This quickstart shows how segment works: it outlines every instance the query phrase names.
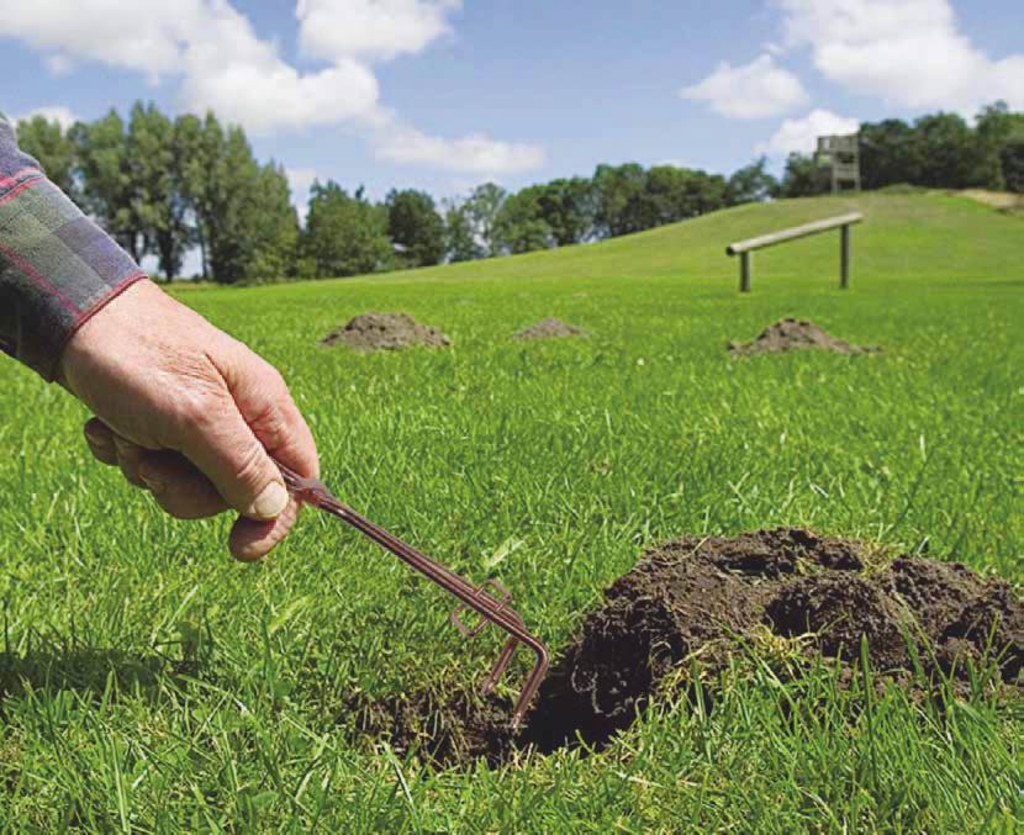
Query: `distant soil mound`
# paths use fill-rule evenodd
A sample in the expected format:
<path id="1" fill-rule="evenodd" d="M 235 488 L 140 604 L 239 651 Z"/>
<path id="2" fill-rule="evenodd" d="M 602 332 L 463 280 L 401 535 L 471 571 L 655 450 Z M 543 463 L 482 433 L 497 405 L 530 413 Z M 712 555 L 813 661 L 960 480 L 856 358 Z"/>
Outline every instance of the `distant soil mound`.
<path id="1" fill-rule="evenodd" d="M 729 342 L 728 347 L 729 352 L 735 355 L 750 355 L 766 353 L 774 353 L 805 349 L 822 349 L 844 354 L 872 353 L 879 351 L 876 347 L 856 346 L 835 337 L 810 321 L 786 318 L 768 327 L 755 339 L 748 343 Z"/>
<path id="2" fill-rule="evenodd" d="M 1024 686 L 1024 604 L 1006 581 L 985 580 L 962 565 L 903 556 L 888 563 L 863 543 L 821 536 L 801 529 L 781 529 L 724 537 L 691 537 L 670 541 L 647 552 L 635 568 L 615 582 L 605 593 L 605 606 L 590 614 L 543 684 L 524 728 L 517 735 L 509 724 L 510 704 L 496 697 L 482 698 L 447 688 L 431 697 L 422 693 L 362 707 L 360 723 L 363 732 L 386 735 L 398 751 L 417 747 L 424 756 L 449 766 L 485 757 L 493 764 L 507 760 L 518 748 L 532 746 L 545 753 L 576 742 L 577 736 L 598 749 L 634 721 L 639 708 L 666 688 L 670 673 L 696 653 L 704 670 L 722 670 L 746 645 L 753 648 L 790 638 L 793 657 L 838 659 L 848 685 L 860 669 L 862 636 L 866 641 L 873 674 L 883 680 L 927 689 L 943 678 L 965 683 L 976 669 L 991 663 L 1008 686 Z"/>
<path id="3" fill-rule="evenodd" d="M 590 336 L 588 332 L 576 326 L 564 322 L 556 318 L 546 318 L 529 326 L 513 335 L 513 339 L 525 341 L 567 337 L 583 337 Z"/>
<path id="4" fill-rule="evenodd" d="M 397 350 L 417 345 L 436 347 L 445 347 L 451 344 L 450 338 L 437 329 L 420 323 L 406 313 L 381 313 L 371 312 L 354 317 L 346 325 L 331 332 L 320 343 L 325 346 L 346 345 L 351 348 L 363 351 L 386 350 Z"/>

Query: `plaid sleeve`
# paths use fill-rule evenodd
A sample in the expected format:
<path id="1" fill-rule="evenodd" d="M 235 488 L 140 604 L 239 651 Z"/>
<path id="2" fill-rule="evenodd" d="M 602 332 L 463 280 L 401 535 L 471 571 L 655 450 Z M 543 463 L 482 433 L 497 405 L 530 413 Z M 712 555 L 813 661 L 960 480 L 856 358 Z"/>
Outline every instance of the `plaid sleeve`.
<path id="1" fill-rule="evenodd" d="M 95 222 L 84 215 L 73 202 L 46 178 L 36 160 L 18 150 L 12 126 L 0 114 L 0 348 L 40 373 L 46 380 L 52 380 L 63 348 L 81 325 L 117 295 L 146 274 Z"/>

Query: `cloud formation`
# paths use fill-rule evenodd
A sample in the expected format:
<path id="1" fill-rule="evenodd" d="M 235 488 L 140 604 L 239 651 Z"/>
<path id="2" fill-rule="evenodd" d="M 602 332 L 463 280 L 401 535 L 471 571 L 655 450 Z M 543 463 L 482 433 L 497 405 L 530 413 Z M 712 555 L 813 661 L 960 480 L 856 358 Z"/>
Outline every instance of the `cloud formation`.
<path id="1" fill-rule="evenodd" d="M 57 122 L 66 132 L 78 119 L 70 108 L 63 105 L 50 105 L 36 108 L 22 115 L 13 118 L 15 122 L 27 121 L 39 116 L 51 122 Z"/>
<path id="2" fill-rule="evenodd" d="M 843 117 L 824 109 L 815 109 L 802 118 L 786 119 L 770 138 L 756 147 L 757 152 L 777 157 L 784 157 L 793 152 L 810 153 L 815 150 L 817 137 L 828 135 L 843 135 L 857 132 L 859 123 L 857 119 Z"/>
<path id="3" fill-rule="evenodd" d="M 299 43 L 305 55 L 316 59 L 335 60 L 341 57 L 357 57 L 369 60 L 388 60 L 402 54 L 417 54 L 433 41 L 452 32 L 448 16 L 461 8 L 461 0 L 299 0 L 296 11 L 300 26 Z"/>
<path id="4" fill-rule="evenodd" d="M 914 108 L 946 108 L 972 115 L 984 104 L 1003 98 L 1014 108 L 1024 108 L 1024 53 L 993 59 L 974 45 L 958 28 L 955 12 L 948 0 L 776 0 L 783 13 L 784 41 L 789 48 L 809 47 L 814 66 L 822 75 L 852 92 L 877 96 L 889 104 Z"/>
<path id="5" fill-rule="evenodd" d="M 393 125 L 382 131 L 376 150 L 378 158 L 396 163 L 425 164 L 450 171 L 493 176 L 521 173 L 543 166 L 546 152 L 540 146 L 524 143 L 511 143 L 494 139 L 482 134 L 474 134 L 454 140 L 431 136 L 409 126 Z"/>
<path id="6" fill-rule="evenodd" d="M 806 104 L 809 96 L 799 78 L 789 71 L 779 66 L 771 55 L 763 54 L 748 64 L 735 67 L 725 62 L 719 64 L 715 71 L 697 84 L 682 88 L 679 95 L 684 98 L 708 103 L 713 111 L 725 117 L 739 119 L 756 119 L 782 115 Z"/>
<path id="7" fill-rule="evenodd" d="M 82 62 L 96 62 L 145 74 L 154 85 L 167 78 L 177 78 L 181 106 L 196 113 L 212 108 L 221 118 L 257 133 L 347 124 L 362 130 L 375 144 L 379 158 L 459 170 L 486 170 L 495 174 L 518 172 L 539 165 L 544 153 L 533 147 L 503 142 L 475 134 L 451 140 L 427 136 L 395 119 L 381 104 L 379 85 L 370 63 L 419 52 L 451 30 L 448 16 L 461 8 L 461 0 L 298 0 L 296 7 L 300 45 L 305 55 L 325 65 L 312 71 L 301 71 L 282 57 L 276 43 L 260 38 L 249 19 L 228 0 L 76 0 L 75 4 L 60 0 L 0 0 L 0 33 L 23 40 L 42 53 L 53 72 L 69 72 Z"/>

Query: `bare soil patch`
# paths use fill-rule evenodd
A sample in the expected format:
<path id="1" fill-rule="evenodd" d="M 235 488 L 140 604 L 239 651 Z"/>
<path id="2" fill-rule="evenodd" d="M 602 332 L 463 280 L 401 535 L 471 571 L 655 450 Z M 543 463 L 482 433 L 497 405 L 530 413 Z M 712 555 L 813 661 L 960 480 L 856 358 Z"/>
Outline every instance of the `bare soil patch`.
<path id="1" fill-rule="evenodd" d="M 433 347 L 445 347 L 451 344 L 451 339 L 436 328 L 421 324 L 406 313 L 383 313 L 371 312 L 354 317 L 345 325 L 331 332 L 320 342 L 327 347 L 342 344 L 359 351 L 397 350 L 417 345 Z"/>
<path id="2" fill-rule="evenodd" d="M 810 321 L 786 318 L 771 325 L 752 341 L 747 343 L 730 342 L 727 347 L 730 353 L 736 355 L 748 355 L 785 352 L 793 350 L 812 349 L 827 350 L 843 354 L 877 353 L 878 348 L 867 346 L 855 346 L 830 334 Z"/>
<path id="3" fill-rule="evenodd" d="M 569 337 L 586 337 L 590 334 L 581 328 L 564 322 L 556 318 L 546 318 L 529 326 L 513 335 L 514 339 L 524 341 Z"/>
<path id="4" fill-rule="evenodd" d="M 872 670 L 884 680 L 914 686 L 943 677 L 966 682 L 972 665 L 994 664 L 1003 682 L 1012 687 L 1024 686 L 1024 603 L 1006 581 L 983 578 L 960 564 L 901 556 L 889 562 L 863 543 L 818 535 L 803 529 L 778 529 L 729 537 L 681 538 L 647 551 L 636 567 L 605 590 L 605 605 L 588 616 L 544 683 L 524 728 L 515 734 L 509 723 L 510 705 L 501 699 L 448 690 L 438 695 L 416 694 L 356 707 L 361 731 L 387 737 L 399 752 L 415 748 L 425 757 L 447 766 L 484 758 L 496 765 L 529 745 L 545 753 L 581 740 L 598 749 L 631 724 L 640 708 L 665 688 L 671 672 L 696 653 L 704 670 L 721 669 L 744 643 L 802 637 L 791 646 L 801 657 L 837 659 L 849 673 L 859 666 L 862 637 L 866 639 Z"/>

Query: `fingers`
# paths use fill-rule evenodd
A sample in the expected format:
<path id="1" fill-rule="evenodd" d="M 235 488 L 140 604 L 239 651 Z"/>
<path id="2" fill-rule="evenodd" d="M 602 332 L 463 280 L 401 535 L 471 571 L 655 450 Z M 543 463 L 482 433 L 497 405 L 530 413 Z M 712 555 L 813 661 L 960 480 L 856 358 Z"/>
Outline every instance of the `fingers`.
<path id="1" fill-rule="evenodd" d="M 237 560 L 249 562 L 262 559 L 287 536 L 294 525 L 300 510 L 299 504 L 293 501 L 279 517 L 269 521 L 258 521 L 242 517 L 238 519 L 232 529 L 229 539 L 229 547 L 232 554 Z"/>
<path id="2" fill-rule="evenodd" d="M 211 482 L 186 459 L 179 454 L 170 452 L 147 452 L 140 462 L 137 471 L 139 479 L 150 491 L 161 508 L 172 516 L 181 519 L 196 519 L 214 516 L 227 510 L 228 506 Z"/>
<path id="3" fill-rule="evenodd" d="M 181 439 L 181 451 L 212 483 L 229 506 L 248 518 L 261 521 L 274 519 L 282 513 L 289 504 L 290 498 L 279 470 L 231 400 L 225 396 L 216 402 L 190 426 Z"/>
<path id="4" fill-rule="evenodd" d="M 303 476 L 319 477 L 319 462 L 317 448 L 309 427 L 298 409 L 284 380 L 274 368 L 244 346 L 238 345 L 232 362 L 220 368 L 239 412 L 258 440 L 271 455 Z"/>
<path id="5" fill-rule="evenodd" d="M 127 480 L 133 485 L 150 491 L 163 510 L 178 519 L 196 519 L 214 516 L 227 510 L 228 506 L 211 482 L 183 456 L 175 452 L 146 450 L 116 434 L 100 420 L 93 418 L 86 424 L 84 433 L 89 447 L 95 457 L 104 464 L 119 467 Z"/>
<path id="6" fill-rule="evenodd" d="M 102 463 L 111 466 L 117 466 L 117 457 L 113 437 L 114 433 L 103 422 L 96 418 L 92 418 L 85 424 L 84 433 L 87 444 L 94 457 Z"/>

